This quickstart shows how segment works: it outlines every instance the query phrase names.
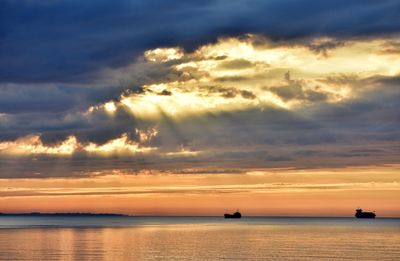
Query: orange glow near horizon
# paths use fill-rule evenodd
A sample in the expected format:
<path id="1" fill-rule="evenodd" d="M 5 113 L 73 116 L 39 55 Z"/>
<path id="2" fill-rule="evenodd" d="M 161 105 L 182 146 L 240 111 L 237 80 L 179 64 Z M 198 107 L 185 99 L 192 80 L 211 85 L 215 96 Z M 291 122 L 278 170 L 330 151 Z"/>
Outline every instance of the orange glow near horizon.
<path id="1" fill-rule="evenodd" d="M 400 207 L 397 200 L 400 196 L 400 182 L 397 174 L 400 166 L 378 166 L 336 169 L 302 170 L 266 169 L 247 172 L 240 174 L 145 174 L 131 175 L 117 171 L 112 174 L 88 178 L 0 179 L 0 212 L 69 212 L 122 213 L 136 215 L 220 215 L 224 212 L 239 209 L 246 215 L 270 215 L 329 216 L 352 216 L 355 208 L 361 207 L 367 210 L 375 210 L 380 217 L 389 216 L 400 216 Z"/>

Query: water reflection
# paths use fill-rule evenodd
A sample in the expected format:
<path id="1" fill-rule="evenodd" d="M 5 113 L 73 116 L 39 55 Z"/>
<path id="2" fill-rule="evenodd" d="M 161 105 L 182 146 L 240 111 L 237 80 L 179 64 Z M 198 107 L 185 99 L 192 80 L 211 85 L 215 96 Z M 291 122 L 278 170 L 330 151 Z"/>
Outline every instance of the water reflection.
<path id="1" fill-rule="evenodd" d="M 368 223 L 335 221 L 323 222 L 273 222 L 266 220 L 261 220 L 254 224 L 243 222 L 198 222 L 194 220 L 181 220 L 173 222 L 161 222 L 162 224 L 149 224 L 141 223 L 135 226 L 119 227 L 73 227 L 51 228 L 47 227 L 29 228 L 6 228 L 0 229 L 0 260 L 159 260 L 322 260 L 341 259 L 354 260 L 398 260 L 400 253 L 398 246 L 400 242 L 400 232 L 399 221 Z"/>

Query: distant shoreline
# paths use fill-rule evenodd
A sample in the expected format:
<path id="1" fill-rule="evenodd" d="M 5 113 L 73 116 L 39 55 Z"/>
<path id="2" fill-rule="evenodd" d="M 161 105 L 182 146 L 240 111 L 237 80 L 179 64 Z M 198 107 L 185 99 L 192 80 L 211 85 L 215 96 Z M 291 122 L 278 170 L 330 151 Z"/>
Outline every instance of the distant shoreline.
<path id="1" fill-rule="evenodd" d="M 57 216 L 76 217 L 74 216 L 81 217 L 86 217 L 86 216 L 90 217 L 94 216 L 111 217 L 130 217 L 130 215 L 123 214 L 107 213 L 82 213 L 78 212 L 74 213 L 47 213 L 35 212 L 31 212 L 29 213 L 0 213 L 0 216 Z"/>

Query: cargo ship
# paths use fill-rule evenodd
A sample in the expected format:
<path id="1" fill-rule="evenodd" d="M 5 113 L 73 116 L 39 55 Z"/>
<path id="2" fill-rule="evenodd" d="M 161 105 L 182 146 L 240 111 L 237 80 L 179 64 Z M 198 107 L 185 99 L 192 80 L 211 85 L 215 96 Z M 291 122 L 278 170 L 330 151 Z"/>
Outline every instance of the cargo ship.
<path id="1" fill-rule="evenodd" d="M 361 209 L 359 208 L 357 209 L 356 210 L 355 217 L 358 218 L 365 218 L 374 219 L 376 216 L 377 215 L 373 212 L 365 212 Z"/>
<path id="2" fill-rule="evenodd" d="M 224 214 L 224 218 L 241 218 L 241 213 L 238 211 L 234 212 L 236 213 L 230 214 Z"/>

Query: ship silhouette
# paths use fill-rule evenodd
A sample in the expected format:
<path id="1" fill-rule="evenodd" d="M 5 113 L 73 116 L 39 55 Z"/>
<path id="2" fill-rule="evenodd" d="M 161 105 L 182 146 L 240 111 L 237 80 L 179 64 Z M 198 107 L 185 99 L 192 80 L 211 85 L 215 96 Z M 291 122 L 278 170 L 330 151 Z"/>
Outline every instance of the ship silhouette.
<path id="1" fill-rule="evenodd" d="M 230 214 L 228 213 L 224 214 L 224 218 L 241 218 L 241 213 L 238 211 L 234 212 L 236 213 Z"/>
<path id="2" fill-rule="evenodd" d="M 364 212 L 361 208 L 357 208 L 359 209 L 356 209 L 355 217 L 358 218 L 365 218 L 374 219 L 376 216 L 377 215 L 373 212 Z"/>

